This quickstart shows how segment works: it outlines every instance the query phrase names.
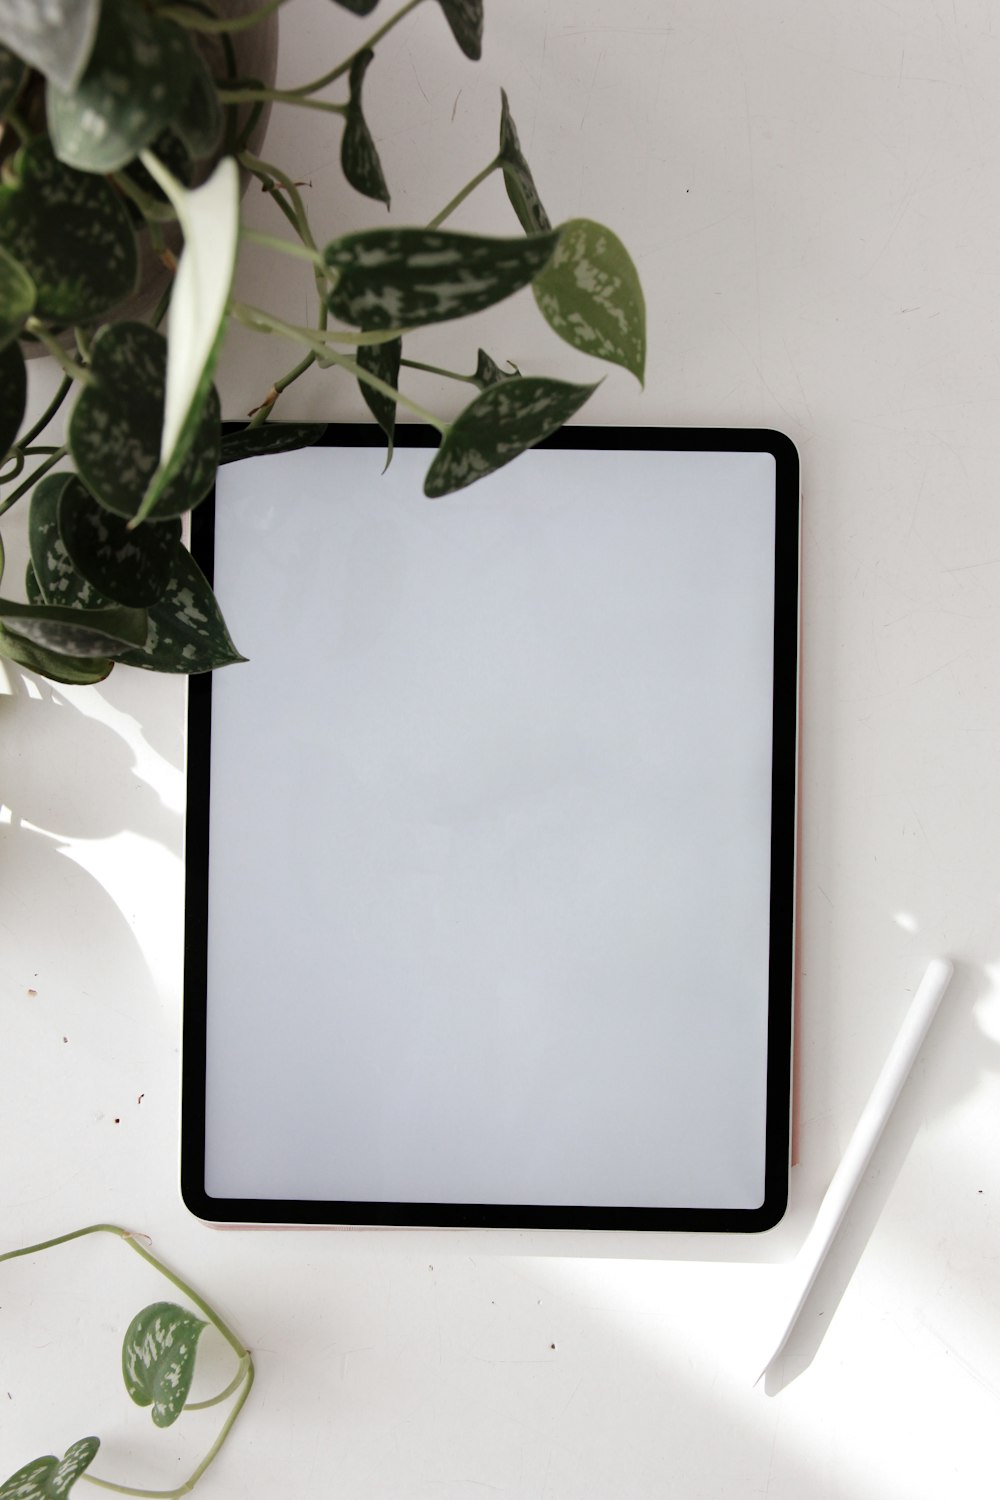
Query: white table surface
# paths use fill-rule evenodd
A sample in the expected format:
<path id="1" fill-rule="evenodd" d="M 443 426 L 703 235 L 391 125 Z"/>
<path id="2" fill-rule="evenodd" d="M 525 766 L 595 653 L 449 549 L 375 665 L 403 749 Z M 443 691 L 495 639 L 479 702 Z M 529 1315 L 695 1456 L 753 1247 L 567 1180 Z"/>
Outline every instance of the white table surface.
<path id="1" fill-rule="evenodd" d="M 248 1406 L 199 1493 L 224 1498 L 309 1492 L 373 1500 L 459 1500 L 488 1493 L 537 1500 L 633 1497 L 907 1500 L 995 1496 L 999 1362 L 1000 873 L 995 852 L 1000 811 L 1000 484 L 1000 29 L 988 0 L 807 6 L 788 0 L 488 0 L 484 61 L 468 64 L 429 4 L 385 42 L 366 82 L 366 102 L 401 222 L 426 220 L 493 154 L 502 82 L 552 218 L 588 215 L 611 224 L 632 249 L 648 296 L 650 352 L 646 391 L 613 370 L 582 416 L 606 424 L 778 426 L 800 446 L 804 489 L 800 915 L 801 1155 L 784 1224 L 760 1238 L 490 1232 L 217 1232 L 192 1220 L 176 1189 L 182 931 L 183 685 L 120 668 L 100 687 L 69 691 L 7 669 L 3 713 L 0 1065 L 0 1236 L 5 1249 L 99 1219 L 134 1227 L 211 1298 L 255 1351 L 259 1376 Z M 101 1474 L 162 1489 L 180 1480 L 212 1440 L 218 1409 L 158 1433 L 117 1388 L 116 1345 L 134 1310 L 165 1292 L 117 1242 L 97 1239 L 0 1268 L 0 1472 L 99 1432 Z M 771 1392 L 751 1386 L 772 1338 L 790 1267 L 928 958 L 952 955 L 957 976 Z M 524 293 L 514 303 L 422 339 L 423 359 L 471 367 L 476 343 L 528 370 L 586 379 L 594 367 L 553 338 Z M 276 113 L 265 152 L 304 179 L 320 233 L 381 221 L 381 211 L 339 185 L 335 118 Z M 324 0 L 294 0 L 285 15 L 279 79 L 309 78 L 372 29 Z M 227 343 L 219 382 L 227 416 L 243 414 L 291 361 L 288 350 L 237 331 Z M 254 250 L 239 293 L 304 321 L 310 316 L 307 281 Z M 282 415 L 341 420 L 364 414 L 348 380 L 314 372 L 282 400 Z M 516 232 L 495 179 L 455 217 L 455 227 Z M 465 391 L 417 376 L 410 389 L 452 410 Z M 251 221 L 280 233 L 274 208 L 251 191 Z M 54 386 L 51 370 L 31 367 L 32 411 Z"/>

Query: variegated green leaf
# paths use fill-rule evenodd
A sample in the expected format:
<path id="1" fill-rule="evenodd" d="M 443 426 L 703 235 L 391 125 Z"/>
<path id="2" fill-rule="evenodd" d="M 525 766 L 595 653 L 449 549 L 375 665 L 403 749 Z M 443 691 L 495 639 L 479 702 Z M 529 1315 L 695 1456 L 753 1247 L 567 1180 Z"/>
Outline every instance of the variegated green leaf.
<path id="1" fill-rule="evenodd" d="M 71 685 L 87 685 L 104 680 L 112 670 L 113 662 L 107 657 L 74 657 L 46 649 L 8 631 L 0 623 L 0 656 L 13 661 L 23 668 L 55 682 Z"/>
<path id="2" fill-rule="evenodd" d="M 4 118 L 8 109 L 17 97 L 27 75 L 27 69 L 23 61 L 6 47 L 0 44 L 0 121 Z"/>
<path id="3" fill-rule="evenodd" d="M 159 134 L 177 111 L 178 100 L 187 98 L 193 70 L 193 47 L 186 32 L 172 22 L 162 20 L 134 0 L 103 0 L 97 34 L 86 70 L 74 90 L 63 91 L 50 82 L 46 96 L 49 131 L 57 157 L 68 166 L 95 173 L 114 172 L 127 164 Z"/>
<path id="4" fill-rule="evenodd" d="M 68 443 L 82 482 L 99 503 L 117 514 L 132 519 L 138 511 L 157 466 L 162 429 L 167 346 L 164 336 L 146 325 L 127 322 L 103 327 L 93 344 L 91 370 L 94 380 L 82 390 L 68 422 Z M 212 485 L 218 462 L 221 429 L 219 403 L 214 387 L 210 387 L 195 437 L 182 468 L 160 497 L 153 519 L 176 517 L 201 501 Z"/>
<path id="5" fill-rule="evenodd" d="M 475 61 L 481 59 L 484 12 L 482 0 L 439 0 L 453 34 L 461 49 L 466 56 Z"/>
<path id="6" fill-rule="evenodd" d="M 477 365 L 473 380 L 480 390 L 484 390 L 488 387 L 517 376 L 521 373 L 514 367 L 506 371 L 502 369 L 481 347 L 477 352 Z"/>
<path id="7" fill-rule="evenodd" d="M 587 219 L 576 219 L 560 227 L 557 250 L 533 284 L 534 295 L 547 322 L 557 334 L 579 350 L 627 368 L 643 383 L 646 347 L 645 303 L 636 268 L 622 243 L 612 231 Z"/>
<path id="8" fill-rule="evenodd" d="M 222 439 L 220 465 L 252 457 L 287 452 L 310 446 L 320 441 L 326 432 L 328 424 L 306 424 L 271 421 L 257 427 L 248 426 L 237 431 L 225 434 Z"/>
<path id="9" fill-rule="evenodd" d="M 359 193 L 389 205 L 390 197 L 376 147 L 363 114 L 361 98 L 364 75 L 375 53 L 369 48 L 358 53 L 353 60 L 349 75 L 350 93 L 341 145 L 341 167 L 346 179 Z"/>
<path id="10" fill-rule="evenodd" d="M 100 12 L 100 0 L 17 0 L 0 0 L 0 37 L 17 55 L 63 89 L 72 89 L 84 72 L 94 43 Z"/>
<path id="11" fill-rule="evenodd" d="M 74 1443 L 60 1460 L 51 1455 L 37 1459 L 23 1467 L 0 1486 L 0 1500 L 62 1500 L 89 1466 L 100 1447 L 100 1439 L 89 1437 Z"/>
<path id="12" fill-rule="evenodd" d="M 358 365 L 397 389 L 402 351 L 402 339 L 395 339 L 386 343 L 359 346 L 357 359 Z M 363 380 L 359 380 L 359 388 L 364 400 L 385 434 L 387 443 L 386 469 L 390 463 L 393 455 L 396 412 L 396 401 L 373 387 Z"/>
<path id="13" fill-rule="evenodd" d="M 6 455 L 16 438 L 24 416 L 27 386 L 25 363 L 19 345 L 12 343 L 0 351 L 0 458 Z"/>
<path id="14" fill-rule="evenodd" d="M 36 485 L 31 495 L 28 528 L 32 567 L 45 604 L 90 609 L 105 607 L 109 602 L 76 569 L 60 534 L 59 521 L 60 502 L 65 491 L 72 488 L 82 489 L 74 475 L 67 473 L 48 475 Z"/>
<path id="15" fill-rule="evenodd" d="M 529 234 L 549 231 L 552 225 L 540 199 L 530 168 L 521 150 L 518 133 L 511 114 L 506 92 L 501 90 L 502 105 L 499 153 L 508 197 L 525 232 Z"/>
<path id="16" fill-rule="evenodd" d="M 209 671 L 245 660 L 233 644 L 210 586 L 188 551 L 181 546 L 175 555 L 171 577 L 161 598 L 149 611 L 149 633 L 145 650 L 125 653 L 120 659 L 126 664 L 163 672 L 191 674 Z"/>
<path id="17" fill-rule="evenodd" d="M 21 263 L 36 285 L 36 315 L 61 323 L 88 323 L 114 308 L 135 290 L 139 268 L 135 235 L 121 198 L 107 181 L 94 175 L 77 172 L 55 159 L 44 137 L 36 137 L 21 149 L 10 164 L 14 181 L 0 185 L 0 244 Z"/>
<path id="18" fill-rule="evenodd" d="M 103 609 L 86 609 L 54 605 L 31 605 L 0 599 L 0 622 L 9 634 L 19 636 L 42 648 L 74 657 L 108 656 L 117 658 L 143 644 L 147 636 L 146 611 L 117 606 Z"/>
<path id="19" fill-rule="evenodd" d="M 172 128 L 194 160 L 201 160 L 211 155 L 219 145 L 224 124 L 222 110 L 215 83 L 205 61 L 197 51 L 192 49 L 190 78 L 184 105 L 171 119 Z M 164 159 L 163 152 L 157 145 L 158 138 L 154 138 L 153 148 L 160 159 Z M 167 166 L 174 170 L 170 163 L 167 159 Z"/>
<path id="20" fill-rule="evenodd" d="M 239 175 L 234 157 L 224 157 L 204 184 L 189 192 L 149 153 L 143 153 L 143 163 L 168 195 L 178 215 L 184 237 L 184 246 L 175 276 L 172 294 L 164 408 L 158 462 L 135 519 L 164 514 L 163 497 L 169 493 L 176 475 L 181 474 L 202 427 L 209 396 L 213 393 L 212 378 L 220 349 L 227 307 L 235 270 L 239 238 Z"/>
<path id="21" fill-rule="evenodd" d="M 32 564 L 29 557 L 25 570 L 25 592 L 27 602 L 31 604 L 42 604 L 46 602 Z"/>
<path id="22" fill-rule="evenodd" d="M 519 376 L 485 389 L 458 417 L 444 437 L 425 479 L 424 493 L 433 499 L 458 490 L 497 470 L 558 429 L 582 406 L 597 386 L 572 384 L 545 378 Z"/>
<path id="23" fill-rule="evenodd" d="M 31 314 L 34 308 L 36 294 L 33 280 L 19 263 L 0 245 L 0 348 L 5 347 L 10 341 L 18 336 L 26 320 Z"/>
<path id="24" fill-rule="evenodd" d="M 515 239 L 498 239 L 435 229 L 391 228 L 349 234 L 327 245 L 323 256 L 336 279 L 328 300 L 331 312 L 346 322 L 376 330 L 423 325 L 466 316 L 499 302 L 530 282 L 547 263 L 558 241 L 558 232 Z"/>
<path id="25" fill-rule="evenodd" d="M 74 475 L 58 494 L 56 516 L 60 544 L 78 579 L 105 599 L 133 607 L 149 607 L 161 599 L 170 577 L 181 537 L 181 524 L 179 519 L 133 529 L 126 520 L 98 504 Z M 78 599 L 79 603 L 97 602 Z"/>
<path id="26" fill-rule="evenodd" d="M 168 1302 L 160 1302 L 144 1308 L 131 1322 L 124 1338 L 122 1353 L 122 1373 L 127 1392 L 138 1406 L 151 1406 L 154 1424 L 161 1428 L 169 1426 L 179 1417 L 191 1387 L 199 1338 L 207 1323 L 182 1307 Z"/>

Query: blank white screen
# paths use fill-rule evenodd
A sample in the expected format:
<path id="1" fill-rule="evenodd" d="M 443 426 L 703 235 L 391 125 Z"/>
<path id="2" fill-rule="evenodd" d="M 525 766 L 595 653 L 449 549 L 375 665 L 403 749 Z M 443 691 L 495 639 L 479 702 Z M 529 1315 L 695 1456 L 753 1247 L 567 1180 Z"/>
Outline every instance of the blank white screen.
<path id="1" fill-rule="evenodd" d="M 375 448 L 320 448 L 227 466 L 218 475 L 215 584 L 236 643 L 251 661 L 215 674 L 213 686 L 206 1186 L 210 1196 L 388 1202 L 756 1208 L 764 1198 L 774 580 L 774 458 L 764 453 L 536 451 L 460 495 L 430 502 L 420 495 L 427 450 L 399 448 L 386 476 Z"/>

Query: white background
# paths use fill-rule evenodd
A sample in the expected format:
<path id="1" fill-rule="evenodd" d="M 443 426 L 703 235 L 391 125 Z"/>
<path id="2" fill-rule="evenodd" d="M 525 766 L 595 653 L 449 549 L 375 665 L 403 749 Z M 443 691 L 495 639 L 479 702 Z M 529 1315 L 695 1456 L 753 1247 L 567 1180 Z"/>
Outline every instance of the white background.
<path id="1" fill-rule="evenodd" d="M 997 848 L 1000 330 L 997 311 L 1000 36 L 989 0 L 805 6 L 788 0 L 493 0 L 483 63 L 467 64 L 429 3 L 381 49 L 365 93 L 400 221 L 426 221 L 493 153 L 501 82 L 553 219 L 584 213 L 614 225 L 636 257 L 648 296 L 651 350 L 646 391 L 612 371 L 585 413 L 591 422 L 777 425 L 800 445 L 804 491 L 804 645 L 801 854 L 802 1147 L 786 1223 L 758 1241 L 491 1233 L 220 1233 L 195 1224 L 180 1207 L 175 1184 L 182 891 L 182 688 L 122 670 L 99 689 L 70 693 L 10 672 L 4 713 L 3 971 L 0 1206 L 4 1244 L 17 1245 L 105 1216 L 142 1230 L 222 1308 L 257 1352 L 258 1385 L 203 1493 L 236 1498 L 312 1488 L 364 1500 L 460 1500 L 489 1493 L 538 1500 L 647 1496 L 844 1500 L 985 1500 L 996 1493 L 1000 978 Z M 116 1392 L 115 1341 L 152 1284 L 131 1282 L 128 1251 L 109 1240 L 0 1268 L 0 1469 L 100 1431 L 103 1473 L 163 1487 L 188 1471 L 211 1439 L 212 1411 L 160 1434 Z M 957 975 L 829 1268 L 789 1349 L 780 1394 L 750 1389 L 773 1333 L 789 1269 L 929 955 L 952 954 Z M 425 359 L 471 369 L 476 342 L 524 367 L 584 380 L 593 367 L 554 340 L 525 294 L 469 327 L 444 328 L 422 342 Z M 337 180 L 337 120 L 277 114 L 266 150 L 307 182 L 320 234 L 380 219 Z M 294 0 L 283 31 L 282 80 L 311 77 L 368 31 L 326 0 Z M 227 416 L 246 412 L 295 354 L 240 334 L 228 341 L 220 380 Z M 254 250 L 240 292 L 306 320 L 309 284 Z M 330 418 L 362 414 L 352 388 L 328 372 L 290 390 L 286 414 Z M 456 226 L 514 229 L 500 184 L 493 182 L 456 217 Z M 446 409 L 464 393 L 420 378 L 413 393 Z M 280 233 L 280 218 L 251 191 L 252 221 Z M 32 369 L 33 410 L 52 387 L 51 371 Z M 92 1333 L 102 1356 L 91 1378 L 85 1344 Z"/>

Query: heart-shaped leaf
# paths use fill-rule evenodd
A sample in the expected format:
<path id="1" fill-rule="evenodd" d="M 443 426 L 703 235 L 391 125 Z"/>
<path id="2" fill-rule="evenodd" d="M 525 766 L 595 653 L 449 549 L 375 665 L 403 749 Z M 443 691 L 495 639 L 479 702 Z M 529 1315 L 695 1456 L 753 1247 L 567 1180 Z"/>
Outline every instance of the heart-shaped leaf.
<path id="1" fill-rule="evenodd" d="M 90 609 L 105 607 L 109 602 L 75 568 L 60 534 L 59 521 L 60 502 L 65 491 L 72 487 L 83 488 L 71 473 L 61 473 L 44 477 L 32 490 L 28 526 L 30 554 L 34 574 L 45 604 Z"/>
<path id="2" fill-rule="evenodd" d="M 627 368 L 643 383 L 646 347 L 645 303 L 636 268 L 622 243 L 612 231 L 587 219 L 576 219 L 560 227 L 557 250 L 533 284 L 534 295 L 547 322 L 559 336 L 579 350 Z"/>
<path id="3" fill-rule="evenodd" d="M 0 1500 L 63 1500 L 71 1488 L 90 1465 L 100 1446 L 100 1440 L 94 1436 L 80 1440 L 72 1445 L 61 1460 L 51 1455 L 34 1460 L 12 1475 L 0 1488 Z"/>
<path id="4" fill-rule="evenodd" d="M 522 152 L 517 131 L 510 111 L 506 92 L 501 90 L 502 105 L 499 153 L 508 197 L 525 232 L 529 234 L 550 231 L 551 223 L 541 201 L 529 166 Z"/>
<path id="5" fill-rule="evenodd" d="M 104 680 L 112 671 L 113 663 L 109 658 L 73 657 L 46 649 L 7 631 L 0 624 L 0 656 L 10 659 L 23 668 L 55 682 L 70 685 L 88 685 Z"/>
<path id="6" fill-rule="evenodd" d="M 109 173 L 126 165 L 160 133 L 176 112 L 178 100 L 187 98 L 193 69 L 193 48 L 186 32 L 170 21 L 164 21 L 131 0 L 103 0 L 97 34 L 86 70 L 74 89 L 65 92 L 50 82 L 46 96 L 49 131 L 57 157 L 67 165 L 89 172 Z"/>
<path id="7" fill-rule="evenodd" d="M 390 197 L 375 143 L 363 115 L 361 97 L 364 76 L 375 53 L 369 48 L 358 53 L 352 61 L 349 78 L 350 93 L 341 145 L 341 167 L 346 179 L 359 193 L 389 205 Z"/>
<path id="8" fill-rule="evenodd" d="M 100 0 L 10 0 L 0 0 L 0 37 L 17 55 L 63 89 L 72 89 L 84 72 L 96 35 L 100 11 Z"/>
<path id="9" fill-rule="evenodd" d="M 163 502 L 186 463 L 201 430 L 213 391 L 212 377 L 219 353 L 236 262 L 239 237 L 239 173 L 234 157 L 223 157 L 206 183 L 189 192 L 149 153 L 143 153 L 143 162 L 174 204 L 184 236 L 184 245 L 173 284 L 163 419 L 158 462 L 135 519 L 165 514 Z"/>
<path id="10" fill-rule="evenodd" d="M 175 555 L 171 577 L 161 598 L 149 611 L 149 633 L 145 650 L 123 654 L 121 660 L 126 664 L 163 672 L 191 674 L 209 671 L 245 660 L 233 644 L 210 586 L 188 551 L 181 546 Z"/>
<path id="11" fill-rule="evenodd" d="M 439 0 L 453 34 L 464 54 L 475 62 L 481 58 L 484 13 L 482 0 Z"/>
<path id="12" fill-rule="evenodd" d="M 301 424 L 286 422 L 269 422 L 257 427 L 248 426 L 237 431 L 225 434 L 222 439 L 220 465 L 252 457 L 291 451 L 310 446 L 320 441 L 326 432 L 328 424 Z"/>
<path id="13" fill-rule="evenodd" d="M 106 508 L 130 519 L 137 514 L 157 465 L 162 427 L 168 344 L 160 333 L 146 325 L 128 322 L 103 327 L 93 344 L 91 370 L 94 379 L 81 392 L 68 423 L 68 443 L 81 478 L 90 493 Z M 211 486 L 217 468 L 220 440 L 220 408 L 215 388 L 211 387 L 184 465 L 159 498 L 154 520 L 179 516 L 203 499 Z"/>
<path id="14" fill-rule="evenodd" d="M 0 245 L 0 349 L 16 338 L 34 308 L 36 294 L 33 280 L 18 262 Z"/>
<path id="15" fill-rule="evenodd" d="M 152 606 L 161 598 L 169 580 L 181 536 L 180 520 L 167 521 L 137 529 L 96 502 L 78 479 L 71 475 L 57 499 L 57 521 L 59 538 L 68 562 L 75 570 L 76 576 L 106 599 L 133 607 Z"/>
<path id="16" fill-rule="evenodd" d="M 61 323 L 88 323 L 117 306 L 135 290 L 139 268 L 135 235 L 122 200 L 107 180 L 75 171 L 55 159 L 44 137 L 35 137 L 18 152 L 12 162 L 13 181 L 0 185 L 0 244 L 21 263 L 36 285 L 36 315 Z"/>
<path id="17" fill-rule="evenodd" d="M 0 457 L 5 456 L 16 438 L 25 412 L 27 383 L 24 359 L 18 344 L 12 343 L 0 351 Z"/>
<path id="18" fill-rule="evenodd" d="M 485 351 L 480 348 L 477 352 L 477 365 L 473 380 L 480 390 L 484 390 L 489 386 L 498 384 L 502 381 L 516 377 L 520 372 L 513 367 L 505 372 Z"/>
<path id="19" fill-rule="evenodd" d="M 597 386 L 572 384 L 545 378 L 519 376 L 487 388 L 461 413 L 445 435 L 425 478 L 424 493 L 433 499 L 458 490 L 500 468 L 559 428 L 582 406 Z"/>
<path id="20" fill-rule="evenodd" d="M 72 657 L 118 657 L 143 645 L 147 638 L 147 619 L 145 611 L 118 606 L 101 609 L 86 609 L 47 604 L 35 605 L 0 599 L 0 621 L 8 634 L 19 636 L 37 646 Z"/>
<path id="21" fill-rule="evenodd" d="M 0 121 L 4 118 L 8 109 L 17 97 L 27 75 L 27 69 L 23 61 L 6 47 L 0 44 Z"/>
<path id="22" fill-rule="evenodd" d="M 386 343 L 359 346 L 357 353 L 357 361 L 360 367 L 367 370 L 392 386 L 398 388 L 399 372 L 402 353 L 402 339 L 395 339 Z M 390 397 L 368 385 L 364 380 L 358 380 L 360 391 L 367 405 L 385 434 L 387 441 L 386 469 L 390 463 L 393 455 L 396 412 L 396 402 Z"/>
<path id="23" fill-rule="evenodd" d="M 515 239 L 503 239 L 419 228 L 390 228 L 349 234 L 329 244 L 323 253 L 327 265 L 337 276 L 328 300 L 331 311 L 343 321 L 376 330 L 429 324 L 473 314 L 506 298 L 532 280 L 547 263 L 558 241 L 558 232 Z"/>
<path id="24" fill-rule="evenodd" d="M 167 1302 L 160 1302 L 144 1308 L 131 1322 L 124 1338 L 122 1353 L 122 1373 L 127 1392 L 138 1406 L 151 1406 L 154 1424 L 162 1428 L 171 1425 L 180 1415 L 191 1387 L 199 1338 L 207 1323 L 180 1306 Z"/>
<path id="25" fill-rule="evenodd" d="M 215 83 L 203 58 L 192 48 L 191 57 L 191 70 L 187 93 L 182 109 L 172 117 L 171 126 L 194 160 L 201 160 L 211 155 L 219 145 L 224 124 L 222 110 Z M 153 149 L 162 160 L 163 154 L 154 141 Z"/>

